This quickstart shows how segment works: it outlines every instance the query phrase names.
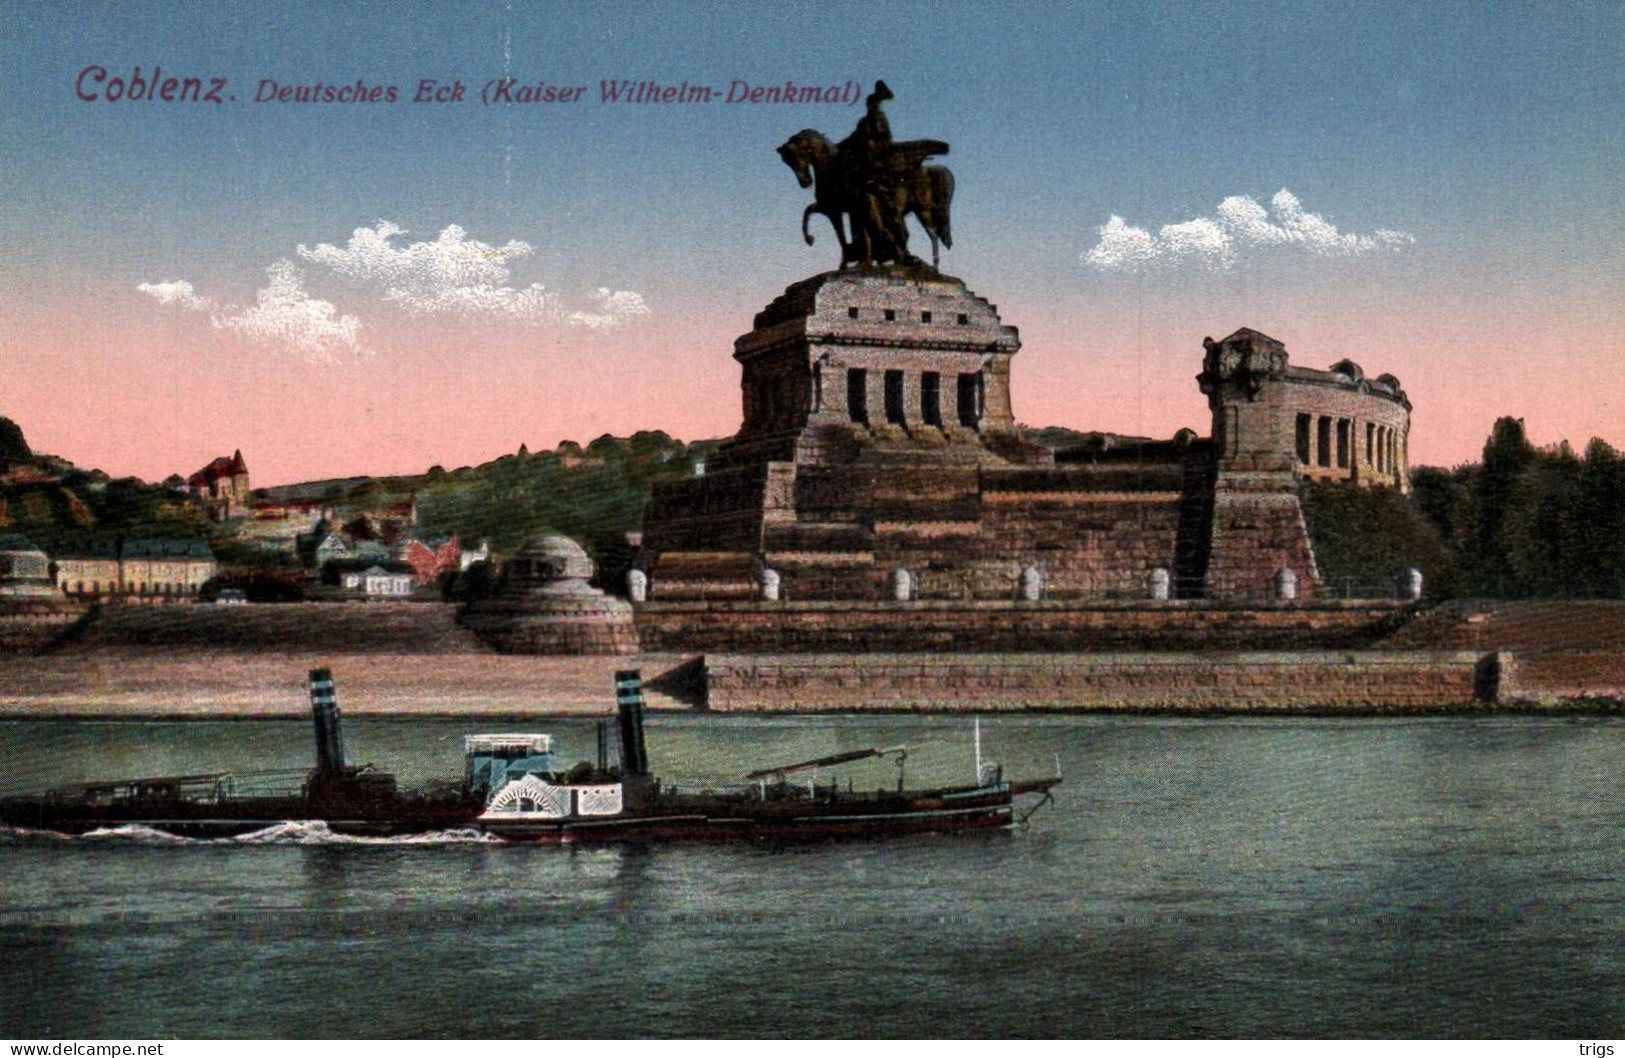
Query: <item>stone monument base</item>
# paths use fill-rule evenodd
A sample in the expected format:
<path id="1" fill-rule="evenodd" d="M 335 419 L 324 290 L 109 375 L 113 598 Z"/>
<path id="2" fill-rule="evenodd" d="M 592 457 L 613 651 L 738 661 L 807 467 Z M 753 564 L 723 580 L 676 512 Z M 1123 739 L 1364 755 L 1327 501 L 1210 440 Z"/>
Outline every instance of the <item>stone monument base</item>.
<path id="1" fill-rule="evenodd" d="M 621 600 L 601 595 L 594 597 L 563 596 L 545 600 L 530 600 L 530 604 L 518 608 L 499 599 L 473 604 L 461 617 L 461 623 L 500 652 L 513 654 L 622 655 L 638 653 L 639 648 L 631 604 Z"/>
<path id="2" fill-rule="evenodd" d="M 609 655 L 637 653 L 639 648 L 631 604 L 593 588 L 588 582 L 593 573 L 593 563 L 579 545 L 564 536 L 551 535 L 526 542 L 504 566 L 502 588 L 496 597 L 472 603 L 460 617 L 460 622 L 500 652 L 522 654 Z"/>

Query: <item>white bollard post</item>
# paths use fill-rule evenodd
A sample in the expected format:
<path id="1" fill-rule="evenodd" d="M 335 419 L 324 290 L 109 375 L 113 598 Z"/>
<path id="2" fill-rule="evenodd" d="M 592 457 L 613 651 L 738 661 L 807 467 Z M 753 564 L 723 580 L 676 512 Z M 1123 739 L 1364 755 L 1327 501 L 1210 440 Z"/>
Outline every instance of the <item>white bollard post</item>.
<path id="1" fill-rule="evenodd" d="M 1171 591 L 1171 577 L 1169 571 L 1164 568 L 1158 568 L 1151 571 L 1148 580 L 1149 595 L 1152 601 L 1165 602 L 1170 599 Z"/>
<path id="2" fill-rule="evenodd" d="M 1037 601 L 1042 598 L 1045 586 L 1043 570 L 1038 565 L 1029 565 L 1022 570 L 1020 580 L 1020 590 L 1021 598 L 1025 601 Z"/>
<path id="3" fill-rule="evenodd" d="M 1277 574 L 1275 580 L 1275 591 L 1277 599 L 1283 601 L 1292 601 L 1298 597 L 1298 583 L 1297 576 L 1291 568 L 1282 568 Z"/>
<path id="4" fill-rule="evenodd" d="M 1408 601 L 1418 601 L 1422 596 L 1424 580 L 1422 570 L 1412 567 L 1403 574 L 1401 580 L 1401 593 L 1403 598 Z"/>
<path id="5" fill-rule="evenodd" d="M 761 598 L 766 601 L 778 601 L 780 596 L 780 575 L 771 568 L 762 570 L 759 581 Z"/>
<path id="6" fill-rule="evenodd" d="M 634 603 L 642 603 L 647 600 L 648 592 L 648 576 L 643 570 L 634 568 L 627 573 L 627 588 L 629 600 Z"/>
<path id="7" fill-rule="evenodd" d="M 908 570 L 900 567 L 893 570 L 892 577 L 892 588 L 894 601 L 912 601 L 916 596 L 915 576 Z"/>

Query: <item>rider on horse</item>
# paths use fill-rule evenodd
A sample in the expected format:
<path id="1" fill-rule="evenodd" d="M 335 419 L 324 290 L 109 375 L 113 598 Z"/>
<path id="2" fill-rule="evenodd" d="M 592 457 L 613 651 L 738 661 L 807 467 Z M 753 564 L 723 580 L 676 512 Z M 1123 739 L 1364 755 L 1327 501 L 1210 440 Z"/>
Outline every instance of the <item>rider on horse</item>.
<path id="1" fill-rule="evenodd" d="M 851 200 L 867 203 L 867 216 L 853 216 L 854 227 L 865 225 L 870 236 L 874 259 L 905 259 L 908 237 L 905 215 L 907 207 L 906 185 L 928 156 L 948 153 L 948 144 L 933 139 L 894 143 L 888 121 L 881 105 L 895 96 L 883 80 L 876 82 L 875 91 L 866 97 L 866 113 L 849 136 L 837 145 L 837 161 L 844 173 Z"/>

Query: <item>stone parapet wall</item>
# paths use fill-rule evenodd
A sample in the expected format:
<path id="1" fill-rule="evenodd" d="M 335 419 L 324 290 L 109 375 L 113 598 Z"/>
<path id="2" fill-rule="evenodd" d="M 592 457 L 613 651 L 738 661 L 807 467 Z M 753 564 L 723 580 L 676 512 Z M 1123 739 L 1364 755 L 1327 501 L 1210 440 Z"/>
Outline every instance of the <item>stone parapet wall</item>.
<path id="1" fill-rule="evenodd" d="M 996 594 L 1015 596 L 1021 569 L 1030 564 L 1042 570 L 1047 594 L 1056 598 L 1147 599 L 1149 574 L 1156 569 L 1174 570 L 1181 519 L 1182 496 L 1178 491 L 996 493 L 986 498 L 981 521 L 985 541 L 999 544 L 982 550 L 1002 559 L 1003 591 Z"/>
<path id="2" fill-rule="evenodd" d="M 0 599 L 0 655 L 34 654 L 50 649 L 74 628 L 86 613 L 85 608 L 75 603 L 56 599 Z"/>
<path id="3" fill-rule="evenodd" d="M 712 711 L 976 711 L 1033 709 L 1064 711 L 1261 711 L 1306 712 L 1428 711 L 1470 708 L 1476 704 L 1481 655 L 1471 652 L 1252 652 L 1191 654 L 1138 653 L 1035 655 L 707 655 L 705 662 L 707 705 Z"/>
<path id="4" fill-rule="evenodd" d="M 982 651 L 1045 652 L 1139 649 L 1167 650 L 1359 648 L 1393 632 L 1416 612 L 1413 606 L 1396 603 L 1332 601 L 1266 608 L 1246 608 L 1200 601 L 1162 603 L 984 600 L 924 600 L 912 602 L 828 600 L 796 601 L 673 601 L 652 601 L 637 607 L 635 621 L 643 650 L 674 652 L 708 651 L 782 653 Z"/>
<path id="5" fill-rule="evenodd" d="M 324 651 L 377 654 L 450 654 L 490 652 L 490 648 L 457 622 L 458 606 L 449 602 L 369 602 L 248 604 L 237 606 L 201 605 L 173 606 L 106 606 L 97 608 L 81 625 L 63 653 L 148 647 L 172 650 L 203 650 L 247 653 L 303 651 Z"/>

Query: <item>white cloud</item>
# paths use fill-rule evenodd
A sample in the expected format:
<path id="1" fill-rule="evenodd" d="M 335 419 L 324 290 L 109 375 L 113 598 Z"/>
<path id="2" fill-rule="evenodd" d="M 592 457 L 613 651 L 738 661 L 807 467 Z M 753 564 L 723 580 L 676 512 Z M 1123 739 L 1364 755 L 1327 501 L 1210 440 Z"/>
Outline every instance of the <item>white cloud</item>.
<path id="1" fill-rule="evenodd" d="M 312 248 L 301 244 L 296 251 L 306 261 L 326 267 L 339 277 L 380 290 L 385 301 L 422 314 L 505 318 L 539 324 L 559 323 L 600 328 L 611 326 L 630 316 L 649 313 L 640 295 L 633 292 L 614 292 L 601 288 L 590 296 L 595 303 L 592 310 L 571 309 L 561 294 L 538 283 L 520 287 L 512 284 L 510 263 L 533 255 L 533 246 L 517 239 L 500 246 L 469 238 L 466 231 L 458 225 L 447 226 L 435 240 L 398 244 L 396 240 L 408 231 L 382 219 L 373 228 L 357 228 L 343 247 L 322 243 Z"/>
<path id="2" fill-rule="evenodd" d="M 136 289 L 155 298 L 160 304 L 173 305 L 192 311 L 208 311 L 213 328 L 237 333 L 261 345 L 295 353 L 310 362 L 339 363 L 373 354 L 360 343 L 361 321 L 354 315 L 340 314 L 333 303 L 311 296 L 304 287 L 304 276 L 292 262 L 285 259 L 274 262 L 267 270 L 267 284 L 257 292 L 255 302 L 247 306 L 232 304 L 217 307 L 213 299 L 199 296 L 190 282 L 182 280 L 138 284 Z"/>
<path id="3" fill-rule="evenodd" d="M 278 260 L 267 271 L 268 285 L 258 291 L 255 304 L 242 308 L 231 308 L 212 317 L 214 327 L 235 331 L 263 344 L 292 350 L 312 362 L 338 363 L 354 357 L 371 355 L 360 343 L 361 320 L 352 315 L 340 315 L 331 302 L 312 297 L 304 288 L 303 275 L 289 260 Z"/>
<path id="4" fill-rule="evenodd" d="M 533 255 L 530 244 L 514 239 L 500 246 L 469 238 L 464 228 L 450 224 L 434 241 L 396 242 L 407 231 L 382 219 L 372 228 L 357 228 L 343 247 L 325 243 L 297 246 L 298 257 L 330 275 L 370 291 L 386 306 L 413 314 L 457 316 L 471 321 L 488 320 L 606 329 L 651 312 L 640 293 L 600 287 L 590 292 L 580 305 L 568 304 L 564 296 L 537 283 L 517 287 L 512 281 L 510 263 Z M 267 283 L 251 305 L 221 304 L 197 293 L 190 281 L 178 280 L 138 284 L 136 289 L 164 305 L 208 313 L 215 328 L 236 332 L 264 345 L 283 348 L 313 362 L 337 363 L 372 354 L 360 341 L 362 319 L 307 291 L 308 276 L 291 260 L 281 259 L 269 266 Z"/>
<path id="5" fill-rule="evenodd" d="M 153 283 L 142 283 L 137 285 L 136 289 L 153 297 L 162 305 L 175 305 L 186 310 L 203 311 L 212 307 L 211 301 L 196 294 L 191 283 L 182 280 Z"/>
<path id="6" fill-rule="evenodd" d="M 602 329 L 616 325 L 626 317 L 637 315 L 648 315 L 650 311 L 639 293 L 628 291 L 614 291 L 601 287 L 592 292 L 590 298 L 597 304 L 598 312 L 576 311 L 568 318 L 568 322 L 596 329 Z"/>
<path id="7" fill-rule="evenodd" d="M 1383 249 L 1395 250 L 1415 243 L 1413 235 L 1390 229 L 1377 229 L 1369 235 L 1345 233 L 1319 215 L 1304 211 L 1300 199 L 1284 188 L 1271 198 L 1269 210 L 1249 196 L 1226 197 L 1215 210 L 1215 215 L 1163 226 L 1157 233 L 1131 225 L 1115 214 L 1100 229 L 1097 244 L 1081 256 L 1085 262 L 1102 271 L 1135 271 L 1197 263 L 1213 270 L 1233 267 L 1240 251 L 1268 247 L 1299 248 L 1320 256 L 1357 256 Z"/>

